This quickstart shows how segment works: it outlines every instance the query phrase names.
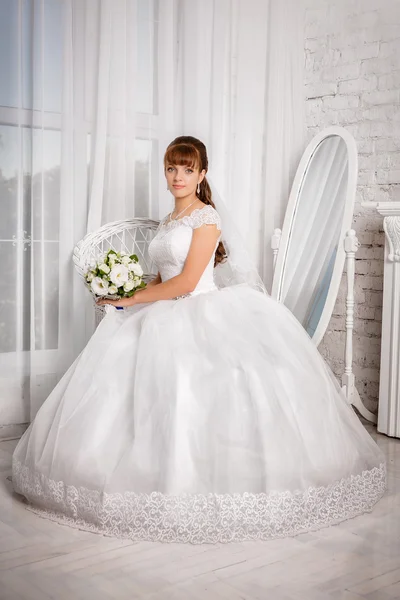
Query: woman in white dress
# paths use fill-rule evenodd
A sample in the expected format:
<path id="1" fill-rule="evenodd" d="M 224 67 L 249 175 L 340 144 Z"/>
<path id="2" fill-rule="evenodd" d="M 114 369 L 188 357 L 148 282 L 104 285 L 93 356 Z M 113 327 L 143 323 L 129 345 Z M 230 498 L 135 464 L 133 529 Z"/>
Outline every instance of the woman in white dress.
<path id="1" fill-rule="evenodd" d="M 180 137 L 170 144 L 165 155 L 165 173 L 169 189 L 175 198 L 175 210 L 163 220 L 148 250 L 160 273 L 150 285 L 129 299 L 106 303 L 125 307 L 125 311 L 110 308 L 84 350 L 57 385 L 20 441 L 13 455 L 13 482 L 16 491 L 25 496 L 32 511 L 55 521 L 91 531 L 133 539 L 203 543 L 288 536 L 333 524 L 370 510 L 385 491 L 385 462 L 382 453 L 348 405 L 334 377 L 301 325 L 283 305 L 246 283 L 216 287 L 215 277 L 224 262 L 223 223 L 214 207 L 206 177 L 208 165 L 205 146 L 196 138 Z"/>

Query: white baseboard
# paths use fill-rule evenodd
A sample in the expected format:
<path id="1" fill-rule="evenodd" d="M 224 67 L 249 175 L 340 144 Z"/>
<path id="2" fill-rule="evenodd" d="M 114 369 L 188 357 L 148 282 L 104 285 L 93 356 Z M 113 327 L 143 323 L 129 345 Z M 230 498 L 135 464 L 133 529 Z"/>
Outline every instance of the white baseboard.
<path id="1" fill-rule="evenodd" d="M 3 441 L 12 439 L 16 439 L 20 438 L 25 431 L 29 425 L 29 423 L 23 423 L 21 424 L 16 424 L 0 425 L 0 441 Z"/>

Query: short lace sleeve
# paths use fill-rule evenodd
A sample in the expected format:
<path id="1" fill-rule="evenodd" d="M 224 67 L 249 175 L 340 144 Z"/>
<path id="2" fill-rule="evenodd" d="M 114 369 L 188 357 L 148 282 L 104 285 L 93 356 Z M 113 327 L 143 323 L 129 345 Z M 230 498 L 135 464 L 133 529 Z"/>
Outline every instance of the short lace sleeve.
<path id="1" fill-rule="evenodd" d="M 221 220 L 219 215 L 217 211 L 210 205 L 206 205 L 206 208 L 197 209 L 189 216 L 190 222 L 193 229 L 197 229 L 203 225 L 213 225 L 215 224 L 218 230 L 221 231 Z"/>

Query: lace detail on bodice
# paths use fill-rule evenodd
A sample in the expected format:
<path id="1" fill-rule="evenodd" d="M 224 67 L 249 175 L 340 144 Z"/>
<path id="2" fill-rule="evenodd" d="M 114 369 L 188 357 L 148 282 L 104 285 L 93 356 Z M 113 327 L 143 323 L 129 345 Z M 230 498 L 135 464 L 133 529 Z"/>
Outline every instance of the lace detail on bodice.
<path id="1" fill-rule="evenodd" d="M 170 226 L 182 224 L 189 225 L 193 229 L 199 228 L 203 225 L 210 225 L 215 224 L 221 232 L 221 220 L 217 211 L 210 205 L 207 205 L 203 208 L 194 209 L 190 215 L 182 217 L 181 219 L 169 221 L 169 215 L 163 219 L 160 225 L 163 227 L 166 225 Z"/>
<path id="2" fill-rule="evenodd" d="M 204 208 L 196 209 L 189 215 L 177 220 L 169 220 L 169 216 L 165 217 L 161 222 L 156 234 L 149 246 L 149 254 L 151 259 L 155 264 L 161 276 L 162 282 L 180 274 L 181 273 L 187 257 L 192 240 L 193 230 L 204 225 L 216 225 L 217 229 L 221 232 L 221 220 L 219 215 L 215 209 L 207 204 Z M 215 251 L 193 293 L 205 292 L 215 290 L 216 286 L 214 282 L 214 263 Z M 215 249 L 217 248 L 219 240 L 218 239 Z"/>

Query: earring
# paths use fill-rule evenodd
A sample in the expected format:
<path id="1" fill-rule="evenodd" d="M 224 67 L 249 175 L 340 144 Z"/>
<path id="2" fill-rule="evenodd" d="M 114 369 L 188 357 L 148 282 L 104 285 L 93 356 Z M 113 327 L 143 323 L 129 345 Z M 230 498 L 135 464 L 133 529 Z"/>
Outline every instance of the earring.
<path id="1" fill-rule="evenodd" d="M 200 195 L 200 183 L 198 183 L 197 190 L 197 195 Z"/>

